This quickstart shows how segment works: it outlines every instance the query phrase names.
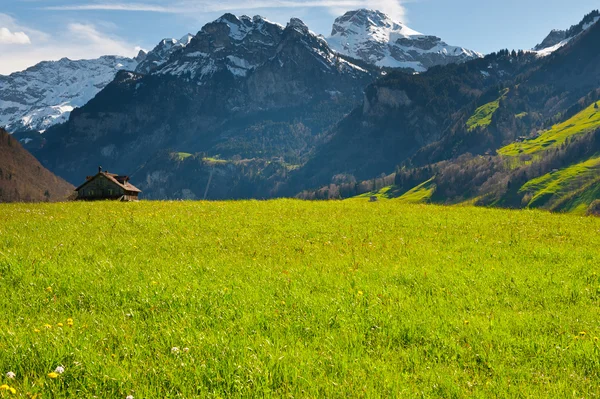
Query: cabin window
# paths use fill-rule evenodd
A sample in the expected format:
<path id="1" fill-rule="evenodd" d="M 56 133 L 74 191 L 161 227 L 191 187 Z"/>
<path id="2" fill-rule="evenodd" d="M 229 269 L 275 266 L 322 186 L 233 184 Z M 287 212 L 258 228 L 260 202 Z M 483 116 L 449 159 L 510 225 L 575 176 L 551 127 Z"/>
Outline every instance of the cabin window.
<path id="1" fill-rule="evenodd" d="M 93 196 L 94 194 L 94 190 L 90 190 L 89 193 L 90 196 Z"/>
<path id="2" fill-rule="evenodd" d="M 109 188 L 108 193 L 111 197 L 113 195 L 113 191 L 114 190 L 110 189 Z"/>

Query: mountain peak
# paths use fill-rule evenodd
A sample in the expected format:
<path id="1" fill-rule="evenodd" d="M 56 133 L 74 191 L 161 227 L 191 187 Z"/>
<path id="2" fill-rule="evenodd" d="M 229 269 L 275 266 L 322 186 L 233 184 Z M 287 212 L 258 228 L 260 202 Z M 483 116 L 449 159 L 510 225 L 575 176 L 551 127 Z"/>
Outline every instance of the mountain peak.
<path id="1" fill-rule="evenodd" d="M 534 47 L 533 51 L 537 52 L 539 56 L 546 56 L 551 54 L 555 51 L 565 46 L 572 40 L 593 26 L 600 21 L 600 10 L 595 10 L 584 16 L 584 18 L 576 25 L 572 26 L 566 30 L 553 29 L 547 37 L 539 44 Z"/>
<path id="2" fill-rule="evenodd" d="M 347 12 L 342 16 L 337 18 L 334 23 L 332 33 L 332 37 L 338 33 L 342 33 L 346 30 L 348 26 L 352 26 L 366 28 L 374 27 L 393 28 L 397 28 L 402 24 L 395 23 L 389 16 L 382 12 L 376 10 L 364 9 L 365 8 Z"/>
<path id="3" fill-rule="evenodd" d="M 297 30 L 300 32 L 304 33 L 308 33 L 309 32 L 309 28 L 308 27 L 303 21 L 298 18 L 291 18 L 287 26 L 289 28 Z"/>
<path id="4" fill-rule="evenodd" d="M 482 57 L 479 53 L 459 47 L 447 45 L 439 38 L 422 34 L 393 19 L 381 11 L 365 9 L 361 9 L 347 12 L 335 20 L 331 35 L 327 40 L 330 46 L 339 53 L 382 67 L 407 68 L 418 72 L 422 72 L 435 65 L 443 65 L 454 62 L 462 62 L 475 58 Z"/>

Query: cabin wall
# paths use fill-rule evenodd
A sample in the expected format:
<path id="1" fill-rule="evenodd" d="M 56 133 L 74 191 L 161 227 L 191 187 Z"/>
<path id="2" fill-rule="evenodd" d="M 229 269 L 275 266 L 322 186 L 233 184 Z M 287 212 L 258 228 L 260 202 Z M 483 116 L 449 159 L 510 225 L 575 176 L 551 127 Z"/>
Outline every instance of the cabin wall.
<path id="1" fill-rule="evenodd" d="M 125 190 L 113 182 L 101 176 L 99 176 L 86 184 L 79 190 L 77 199 L 87 200 L 108 199 L 117 199 L 124 195 L 125 195 Z"/>

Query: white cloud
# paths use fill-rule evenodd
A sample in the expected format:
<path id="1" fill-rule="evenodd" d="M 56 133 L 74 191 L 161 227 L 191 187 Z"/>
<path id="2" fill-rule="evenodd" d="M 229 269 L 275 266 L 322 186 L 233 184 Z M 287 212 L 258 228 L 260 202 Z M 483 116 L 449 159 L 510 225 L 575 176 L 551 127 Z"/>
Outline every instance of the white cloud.
<path id="1" fill-rule="evenodd" d="M 338 14 L 340 10 L 347 11 L 351 9 L 362 8 L 377 9 L 387 13 L 396 20 L 403 21 L 406 13 L 401 0 L 326 0 L 322 1 L 310 0 L 237 0 L 222 2 L 203 0 L 181 0 L 167 5 L 148 3 L 137 3 L 117 2 L 95 3 L 73 5 L 44 7 L 44 9 L 51 10 L 93 11 L 98 10 L 129 11 L 166 13 L 178 14 L 205 13 L 251 10 L 271 8 L 275 9 L 288 8 L 326 8 Z"/>
<path id="2" fill-rule="evenodd" d="M 11 32 L 11 30 L 5 27 L 0 27 L 0 44 L 30 44 L 31 40 L 25 32 Z"/>
<path id="3" fill-rule="evenodd" d="M 137 47 L 116 36 L 99 29 L 96 24 L 74 23 L 68 24 L 64 30 L 51 35 L 20 25 L 12 18 L 4 14 L 0 14 L 0 25 L 7 26 L 11 32 L 22 31 L 29 39 L 28 45 L 16 46 L 0 40 L 0 54 L 2 54 L 2 62 L 0 62 L 0 74 L 9 74 L 16 71 L 23 70 L 41 61 L 48 60 L 56 60 L 65 57 L 72 59 L 89 59 L 107 55 L 135 56 L 139 50 L 135 51 Z"/>

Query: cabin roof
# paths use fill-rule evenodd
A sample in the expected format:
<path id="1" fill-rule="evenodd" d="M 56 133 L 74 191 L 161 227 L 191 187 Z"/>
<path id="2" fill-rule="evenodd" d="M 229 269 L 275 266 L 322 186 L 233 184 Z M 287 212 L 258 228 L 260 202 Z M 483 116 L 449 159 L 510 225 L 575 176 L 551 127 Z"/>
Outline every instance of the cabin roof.
<path id="1" fill-rule="evenodd" d="M 103 176 L 125 190 L 128 191 L 141 193 L 141 191 L 133 185 L 129 183 L 129 176 L 123 176 L 101 171 L 95 175 L 87 178 L 86 182 L 85 182 L 75 189 L 75 191 L 78 191 L 90 182 L 94 180 L 100 176 Z"/>

